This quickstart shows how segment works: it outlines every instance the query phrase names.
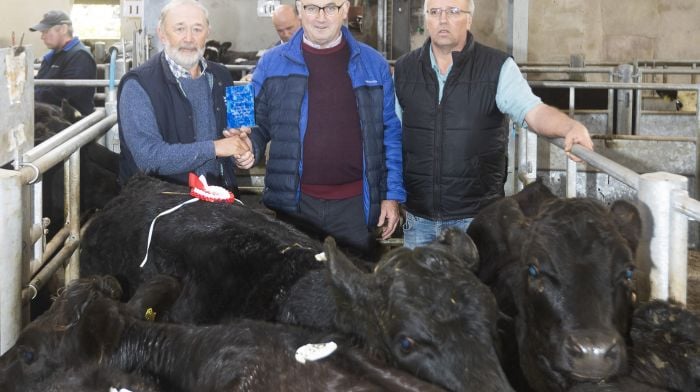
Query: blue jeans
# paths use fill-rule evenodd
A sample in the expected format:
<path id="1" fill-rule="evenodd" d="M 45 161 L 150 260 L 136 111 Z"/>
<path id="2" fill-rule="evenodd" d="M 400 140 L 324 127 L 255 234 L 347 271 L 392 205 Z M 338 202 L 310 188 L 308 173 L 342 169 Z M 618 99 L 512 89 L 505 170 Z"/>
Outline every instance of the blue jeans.
<path id="1" fill-rule="evenodd" d="M 404 246 L 411 249 L 420 246 L 426 245 L 434 241 L 442 231 L 449 227 L 456 227 L 466 231 L 473 219 L 474 218 L 468 218 L 453 220 L 431 220 L 419 217 L 406 211 L 406 219 L 403 226 L 404 238 Z"/>

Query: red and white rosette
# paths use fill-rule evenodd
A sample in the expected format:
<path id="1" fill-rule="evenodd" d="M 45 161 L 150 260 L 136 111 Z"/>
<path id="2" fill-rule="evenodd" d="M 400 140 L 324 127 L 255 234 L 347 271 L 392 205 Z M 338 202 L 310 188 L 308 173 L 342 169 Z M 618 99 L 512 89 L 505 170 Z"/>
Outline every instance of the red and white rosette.
<path id="1" fill-rule="evenodd" d="M 189 173 L 189 177 L 190 195 L 204 201 L 213 202 L 218 202 L 233 203 L 235 200 L 234 194 L 222 187 L 208 185 L 205 176 L 202 175 L 198 177 L 193 173 Z"/>
<path id="2" fill-rule="evenodd" d="M 209 202 L 234 203 L 236 200 L 233 193 L 220 186 L 211 186 L 207 184 L 206 178 L 202 175 L 198 177 L 193 173 L 189 173 L 188 181 L 190 188 L 190 195 L 194 197 L 167 210 L 162 212 L 155 217 L 151 223 L 148 236 L 146 254 L 140 266 L 142 268 L 146 264 L 154 227 L 156 220 L 160 217 L 171 213 L 188 204 L 201 200 Z"/>

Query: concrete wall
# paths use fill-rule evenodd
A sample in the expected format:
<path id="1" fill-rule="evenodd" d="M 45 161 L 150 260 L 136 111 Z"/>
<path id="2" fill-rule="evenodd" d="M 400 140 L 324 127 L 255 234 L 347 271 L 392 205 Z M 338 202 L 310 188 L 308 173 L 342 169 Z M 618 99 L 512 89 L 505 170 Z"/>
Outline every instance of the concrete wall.
<path id="1" fill-rule="evenodd" d="M 620 63 L 635 59 L 686 60 L 700 60 L 700 45 L 693 44 L 700 33 L 700 0 L 529 0 L 528 62 L 549 62 L 568 63 L 570 54 L 584 54 L 587 63 Z M 476 8 L 472 27 L 472 31 L 480 42 L 504 50 L 508 47 L 508 21 L 509 2 L 518 0 L 476 0 Z M 413 36 L 412 47 L 418 47 L 424 40 L 424 36 Z"/>
<path id="2" fill-rule="evenodd" d="M 69 13 L 73 2 L 72 0 L 51 0 L 33 1 L 29 2 L 26 0 L 2 0 L 0 3 L 0 47 L 8 47 L 11 43 L 11 35 L 14 30 L 17 45 L 23 32 L 25 34 L 23 43 L 33 45 L 33 51 L 36 58 L 40 58 L 47 50 L 40 38 L 40 33 L 36 32 L 30 32 L 28 28 L 38 23 L 42 18 L 43 14 L 50 10 L 56 9 L 65 11 Z"/>
<path id="3" fill-rule="evenodd" d="M 528 62 L 568 62 L 570 54 L 584 53 L 587 63 L 630 61 L 634 59 L 700 59 L 700 45 L 693 44 L 700 33 L 700 0 L 529 0 L 529 29 Z M 250 51 L 267 47 L 277 39 L 269 18 L 256 17 L 257 0 L 202 0 L 211 11 L 212 39 L 232 41 L 234 50 Z M 25 43 L 33 44 L 38 58 L 45 50 L 38 33 L 30 33 L 27 27 L 39 21 L 45 10 L 54 9 L 70 10 L 72 0 L 45 0 L 29 3 L 25 0 L 1 0 L 0 5 L 0 47 L 9 46 L 11 32 L 16 31 L 17 39 L 25 32 Z M 478 41 L 505 50 L 508 39 L 508 2 L 514 0 L 477 0 L 473 29 Z M 166 0 L 146 0 L 146 27 L 150 34 L 154 34 L 158 12 Z M 133 21 L 124 20 L 125 37 L 130 40 Z M 416 37 L 412 41 L 418 46 L 424 38 Z M 294 0 L 282 0 L 291 4 Z"/>
<path id="4" fill-rule="evenodd" d="M 634 59 L 659 59 L 663 60 L 680 59 L 700 60 L 700 45 L 693 44 L 700 33 L 700 1 L 688 0 L 529 0 L 529 27 L 528 62 L 559 62 L 568 63 L 570 54 L 583 53 L 587 63 L 622 62 Z M 505 49 L 507 41 L 507 26 L 508 0 L 485 1 L 477 0 L 473 29 L 478 38 L 485 43 Z"/>

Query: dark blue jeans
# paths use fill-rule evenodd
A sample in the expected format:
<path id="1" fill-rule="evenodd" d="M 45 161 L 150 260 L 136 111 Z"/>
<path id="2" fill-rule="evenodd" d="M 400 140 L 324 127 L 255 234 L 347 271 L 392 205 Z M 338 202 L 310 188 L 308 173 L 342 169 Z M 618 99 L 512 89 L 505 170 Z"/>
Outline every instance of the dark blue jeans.
<path id="1" fill-rule="evenodd" d="M 431 220 L 413 215 L 407 211 L 405 222 L 403 226 L 404 238 L 404 246 L 408 248 L 412 249 L 418 246 L 423 246 L 433 242 L 442 231 L 449 227 L 458 227 L 466 232 L 466 230 L 474 218 L 467 218 L 455 220 Z"/>

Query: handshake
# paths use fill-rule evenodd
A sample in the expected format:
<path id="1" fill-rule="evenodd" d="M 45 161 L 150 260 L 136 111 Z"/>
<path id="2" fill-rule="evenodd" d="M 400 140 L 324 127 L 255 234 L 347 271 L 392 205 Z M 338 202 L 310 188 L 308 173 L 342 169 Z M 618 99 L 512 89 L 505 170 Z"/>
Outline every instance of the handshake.
<path id="1" fill-rule="evenodd" d="M 239 128 L 230 128 L 223 131 L 224 139 L 219 139 L 214 141 L 216 157 L 232 157 L 237 167 L 243 169 L 248 169 L 253 166 L 255 159 L 252 149 L 252 143 L 249 137 L 251 130 L 249 127 L 243 127 Z"/>

